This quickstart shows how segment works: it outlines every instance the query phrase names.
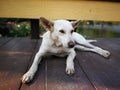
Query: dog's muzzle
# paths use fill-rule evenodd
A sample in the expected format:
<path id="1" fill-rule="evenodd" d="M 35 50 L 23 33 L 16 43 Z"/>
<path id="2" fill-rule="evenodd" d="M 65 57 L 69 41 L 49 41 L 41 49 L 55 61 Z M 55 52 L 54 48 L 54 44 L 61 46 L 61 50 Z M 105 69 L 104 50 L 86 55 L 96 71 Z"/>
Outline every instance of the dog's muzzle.
<path id="1" fill-rule="evenodd" d="M 70 41 L 69 43 L 68 41 L 68 46 L 69 48 L 73 48 L 75 45 L 76 44 L 72 41 Z"/>

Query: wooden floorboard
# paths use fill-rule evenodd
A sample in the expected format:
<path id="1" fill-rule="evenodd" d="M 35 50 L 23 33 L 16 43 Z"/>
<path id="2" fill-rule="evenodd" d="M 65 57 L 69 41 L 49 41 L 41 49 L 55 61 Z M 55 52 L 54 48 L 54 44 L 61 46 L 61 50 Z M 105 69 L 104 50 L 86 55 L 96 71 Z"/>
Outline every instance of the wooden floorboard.
<path id="1" fill-rule="evenodd" d="M 105 41 L 104 44 L 104 48 L 106 48 L 111 52 L 111 56 L 107 62 L 101 62 L 105 65 L 102 66 L 107 66 L 103 68 L 106 68 L 106 72 L 108 75 L 110 79 L 111 80 L 112 80 L 113 85 L 114 83 L 114 90 L 115 88 L 119 90 L 120 88 L 120 62 L 119 64 L 120 60 L 120 54 L 119 56 L 120 52 L 120 39 L 109 39 Z M 106 44 L 109 43 L 108 45 Z"/>
<path id="2" fill-rule="evenodd" d="M 4 37 L 6 38 L 0 37 L 0 47 L 5 44 L 11 40 L 13 39 L 11 38 Z"/>
<path id="3" fill-rule="evenodd" d="M 72 76 L 70 76 L 66 75 L 65 68 L 66 70 L 66 58 L 50 57 L 52 58 L 48 58 L 47 63 L 47 83 L 46 90 L 94 90 L 94 89 L 89 81 L 79 66 L 76 60 L 75 61 L 76 74 Z"/>
<path id="4" fill-rule="evenodd" d="M 20 90 L 45 90 L 45 72 L 46 74 L 45 69 L 45 64 L 46 66 L 45 62 L 47 62 L 45 60 L 43 61 L 39 64 L 39 66 L 38 70 L 32 81 L 28 84 L 22 84 Z M 33 55 L 31 59 L 31 63 L 30 61 L 27 71 L 29 69 L 34 59 L 34 57 L 37 51 L 38 51 L 41 44 L 41 40 L 40 39 L 35 49 L 35 53 Z"/>
<path id="5" fill-rule="evenodd" d="M 13 38 L 12 40 L 1 47 L 0 48 L 0 89 L 3 90 L 18 90 L 20 86 L 21 81 L 20 79 L 22 75 L 25 71 L 27 64 L 30 58 L 34 48 L 36 44 L 36 41 L 31 41 L 30 39 L 26 38 Z"/>
<path id="6" fill-rule="evenodd" d="M 41 38 L 38 42 L 38 40 L 33 40 L 29 38 L 0 38 L 0 90 L 120 90 L 120 42 L 120 38 L 97 38 L 98 42 L 94 44 L 103 48 L 111 52 L 111 56 L 107 59 L 101 56 L 94 53 L 88 52 L 77 51 L 77 55 L 75 61 L 74 59 L 75 65 L 75 71 L 76 69 L 75 75 L 71 76 L 66 75 L 65 71 L 66 65 L 66 56 L 65 58 L 61 58 L 53 56 L 48 56 L 43 58 L 42 62 L 40 64 L 37 72 L 31 83 L 27 84 L 22 84 L 20 79 L 25 72 L 29 69 L 33 61 L 35 55 L 38 50 L 40 45 L 41 45 Z"/>
<path id="7" fill-rule="evenodd" d="M 119 45 L 112 42 L 106 39 L 98 39 L 98 42 L 95 44 L 102 47 L 105 49 L 109 50 L 111 53 L 111 55 L 109 59 L 106 59 L 96 54 L 88 52 L 87 53 L 85 52 L 76 52 L 78 53 L 77 58 L 78 59 L 81 66 L 88 77 L 90 80 L 92 84 L 93 82 L 94 87 L 98 90 L 119 90 L 120 88 L 120 68 L 119 61 L 120 57 L 117 57 L 117 59 L 115 54 L 119 55 L 118 54 L 119 51 L 120 53 L 120 47 Z M 117 49 L 113 50 L 115 49 L 112 47 L 117 47 Z"/>

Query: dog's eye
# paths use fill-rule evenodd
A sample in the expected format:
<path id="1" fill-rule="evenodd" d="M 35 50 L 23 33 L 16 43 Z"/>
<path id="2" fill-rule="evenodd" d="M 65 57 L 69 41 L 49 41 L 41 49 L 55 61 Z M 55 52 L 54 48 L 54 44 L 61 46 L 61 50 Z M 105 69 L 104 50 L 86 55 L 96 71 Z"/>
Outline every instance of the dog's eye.
<path id="1" fill-rule="evenodd" d="M 74 31 L 75 30 L 71 30 L 71 35 Z"/>
<path id="2" fill-rule="evenodd" d="M 65 33 L 64 30 L 60 30 L 59 32 L 64 34 Z"/>

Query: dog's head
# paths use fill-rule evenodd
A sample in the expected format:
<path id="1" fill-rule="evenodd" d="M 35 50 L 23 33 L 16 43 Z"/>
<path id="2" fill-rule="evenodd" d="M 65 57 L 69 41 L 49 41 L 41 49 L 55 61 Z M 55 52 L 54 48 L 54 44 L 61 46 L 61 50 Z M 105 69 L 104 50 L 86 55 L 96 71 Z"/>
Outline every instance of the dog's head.
<path id="1" fill-rule="evenodd" d="M 74 47 L 75 43 L 73 39 L 72 40 L 72 35 L 74 31 L 75 28 L 79 25 L 80 21 L 68 22 L 70 21 L 64 20 L 57 20 L 53 22 L 46 19 L 42 17 L 41 16 L 40 21 L 41 23 L 45 29 L 51 32 L 51 37 L 58 47 L 63 47 L 70 48 Z"/>

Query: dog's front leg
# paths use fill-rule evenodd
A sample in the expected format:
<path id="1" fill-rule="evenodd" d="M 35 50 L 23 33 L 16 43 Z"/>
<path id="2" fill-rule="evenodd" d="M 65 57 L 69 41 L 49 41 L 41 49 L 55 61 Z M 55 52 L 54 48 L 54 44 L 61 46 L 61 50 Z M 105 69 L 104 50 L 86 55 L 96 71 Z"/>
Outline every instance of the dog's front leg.
<path id="1" fill-rule="evenodd" d="M 74 62 L 73 61 L 76 55 L 76 52 L 74 50 L 73 48 L 67 58 L 66 65 L 66 73 L 69 75 L 71 75 L 75 73 L 74 64 Z"/>
<path id="2" fill-rule="evenodd" d="M 33 78 L 38 68 L 38 65 L 42 58 L 42 57 L 44 54 L 39 51 L 35 56 L 33 63 L 29 70 L 23 75 L 22 79 L 22 83 L 26 83 L 30 82 Z"/>

